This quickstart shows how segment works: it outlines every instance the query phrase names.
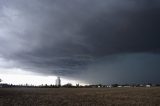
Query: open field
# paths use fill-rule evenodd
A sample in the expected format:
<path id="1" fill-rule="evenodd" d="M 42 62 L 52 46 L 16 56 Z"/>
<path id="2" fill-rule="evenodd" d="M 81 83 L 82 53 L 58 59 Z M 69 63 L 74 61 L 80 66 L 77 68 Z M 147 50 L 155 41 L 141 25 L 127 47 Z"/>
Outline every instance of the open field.
<path id="1" fill-rule="evenodd" d="M 0 88 L 0 106 L 160 106 L 160 88 Z"/>

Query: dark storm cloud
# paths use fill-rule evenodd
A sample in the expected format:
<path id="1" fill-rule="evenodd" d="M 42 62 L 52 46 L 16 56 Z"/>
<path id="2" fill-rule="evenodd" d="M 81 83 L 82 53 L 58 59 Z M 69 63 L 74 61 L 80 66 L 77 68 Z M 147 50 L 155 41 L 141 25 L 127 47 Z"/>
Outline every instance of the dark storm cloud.
<path id="1" fill-rule="evenodd" d="M 102 59 L 96 60 L 98 61 L 93 64 L 92 64 L 87 68 L 85 72 L 82 72 L 79 76 L 80 79 L 85 81 L 86 80 L 90 83 L 96 84 L 99 83 L 107 84 L 118 83 L 124 84 L 129 83 L 159 83 L 159 79 L 160 71 L 159 73 L 160 67 L 159 68 L 160 59 L 160 55 L 158 55 L 147 53 L 135 53 L 133 54 L 125 54 L 111 55 L 106 57 Z M 116 57 L 116 61 L 115 59 L 111 61 L 110 62 L 110 58 L 113 58 Z"/>
<path id="2" fill-rule="evenodd" d="M 100 56 L 104 56 L 107 54 L 112 54 L 130 52 L 155 52 L 159 51 L 160 45 L 159 41 L 160 37 L 159 35 L 160 33 L 160 29 L 159 31 L 160 25 L 160 8 L 158 7 L 150 7 L 146 6 L 145 8 L 132 10 L 128 9 L 122 9 L 111 12 L 113 13 L 108 13 L 108 14 L 104 12 L 100 13 L 97 17 L 93 17 L 84 27 L 84 32 L 83 30 L 84 35 L 87 35 L 86 39 L 93 48 L 93 53 L 96 55 Z"/>
<path id="3" fill-rule="evenodd" d="M 99 65 L 100 61 L 104 62 L 104 66 L 111 63 L 113 67 L 118 67 L 114 61 L 123 61 L 124 57 L 119 60 L 120 55 L 130 53 L 153 53 L 151 54 L 159 53 L 155 56 L 159 56 L 160 45 L 159 41 L 160 29 L 160 4 L 159 0 L 133 0 L 135 1 L 127 0 L 66 0 L 26 0 L 28 1 L 20 0 L 16 0 L 12 1 L 6 0 L 0 2 L 0 57 L 8 61 L 12 61 L 10 66 L 22 68 L 46 74 L 53 74 L 55 75 L 60 74 L 64 76 L 71 77 L 79 75 L 90 82 L 90 79 L 95 80 L 88 77 L 98 74 L 95 78 L 102 76 L 105 81 L 105 77 L 103 76 L 107 71 L 98 72 L 89 68 L 93 65 Z M 129 72 L 124 75 L 128 75 L 133 70 L 127 69 Z M 93 73 L 92 75 L 84 74 L 88 72 Z M 134 55 L 128 55 L 131 56 L 130 61 L 133 59 Z M 142 70 L 145 70 L 145 66 L 142 64 Z M 130 67 L 131 63 L 125 63 Z M 132 64 L 136 64 L 135 60 Z M 118 68 L 114 69 L 118 72 Z M 122 70 L 124 67 L 122 64 Z M 157 69 L 159 69 L 157 64 Z"/>

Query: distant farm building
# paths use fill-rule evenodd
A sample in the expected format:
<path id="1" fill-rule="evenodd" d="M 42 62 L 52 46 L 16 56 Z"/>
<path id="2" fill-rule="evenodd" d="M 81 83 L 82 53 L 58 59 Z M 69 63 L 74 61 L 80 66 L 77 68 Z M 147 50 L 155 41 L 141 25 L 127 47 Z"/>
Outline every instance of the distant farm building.
<path id="1" fill-rule="evenodd" d="M 152 86 L 150 85 L 146 85 L 147 88 L 150 88 Z"/>

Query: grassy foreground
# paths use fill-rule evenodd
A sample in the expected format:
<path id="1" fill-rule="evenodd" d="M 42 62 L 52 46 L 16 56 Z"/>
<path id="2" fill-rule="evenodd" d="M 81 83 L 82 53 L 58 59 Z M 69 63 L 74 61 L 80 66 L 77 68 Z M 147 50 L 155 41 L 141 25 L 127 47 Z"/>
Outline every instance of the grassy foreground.
<path id="1" fill-rule="evenodd" d="M 160 88 L 56 88 L 6 88 L 0 88 L 0 106 L 160 106 Z"/>

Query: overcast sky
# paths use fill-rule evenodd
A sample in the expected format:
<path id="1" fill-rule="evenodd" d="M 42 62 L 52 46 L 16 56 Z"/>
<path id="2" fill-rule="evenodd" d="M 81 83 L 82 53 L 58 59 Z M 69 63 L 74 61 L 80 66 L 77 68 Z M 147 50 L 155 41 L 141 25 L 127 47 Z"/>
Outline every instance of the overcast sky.
<path id="1" fill-rule="evenodd" d="M 110 83 L 141 83 L 145 82 L 160 83 L 160 4 L 160 0 L 0 0 L 0 72 L 5 73 L 7 69 L 11 71 L 15 68 L 44 75 L 62 76 L 70 79 L 82 81 L 88 83 L 101 83 L 105 84 Z"/>

